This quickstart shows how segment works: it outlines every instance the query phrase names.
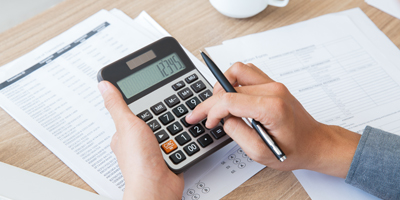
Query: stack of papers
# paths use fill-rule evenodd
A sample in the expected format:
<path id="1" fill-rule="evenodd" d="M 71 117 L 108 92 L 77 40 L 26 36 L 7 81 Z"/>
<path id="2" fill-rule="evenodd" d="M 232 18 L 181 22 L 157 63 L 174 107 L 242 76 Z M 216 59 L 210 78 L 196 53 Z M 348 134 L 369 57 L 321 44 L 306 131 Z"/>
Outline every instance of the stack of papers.
<path id="1" fill-rule="evenodd" d="M 115 156 L 109 146 L 112 136 L 115 132 L 114 124 L 108 112 L 104 107 L 102 98 L 97 88 L 96 74 L 102 67 L 143 47 L 169 34 L 150 17 L 146 12 L 142 12 L 137 18 L 132 19 L 118 9 L 110 11 L 102 10 L 58 36 L 40 46 L 27 54 L 0 68 L 0 106 L 6 111 L 58 157 L 96 191 L 100 194 L 115 199 L 122 199 L 124 188 L 124 181 L 116 160 Z M 190 199 L 217 199 L 221 198 L 237 187 L 264 167 L 264 166 L 252 161 L 236 144 L 232 142 L 185 172 L 185 189 L 183 198 Z M 194 56 L 189 51 L 185 50 L 193 62 L 209 81 L 215 83 L 215 79 L 204 65 Z"/>
<path id="2" fill-rule="evenodd" d="M 400 135 L 400 70 L 400 51 L 373 23 L 359 8 L 327 15 L 273 30 L 224 41 L 222 45 L 211 47 L 206 49 L 218 66 L 224 71 L 237 61 L 254 64 L 260 68 L 274 80 L 285 84 L 293 95 L 298 99 L 309 113 L 317 120 L 323 123 L 337 125 L 359 133 L 368 125 Z M 297 170 L 293 172 L 312 199 L 375 199 L 377 198 L 365 192 L 346 184 L 343 179 L 305 170 Z"/>

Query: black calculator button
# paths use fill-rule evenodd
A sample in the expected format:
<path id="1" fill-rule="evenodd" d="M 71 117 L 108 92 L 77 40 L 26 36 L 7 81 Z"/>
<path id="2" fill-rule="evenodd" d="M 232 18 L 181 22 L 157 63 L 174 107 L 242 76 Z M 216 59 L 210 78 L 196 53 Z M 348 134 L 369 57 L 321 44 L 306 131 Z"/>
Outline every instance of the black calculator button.
<path id="1" fill-rule="evenodd" d="M 179 82 L 173 85 L 172 84 L 172 88 L 176 91 L 180 89 L 185 86 L 185 83 L 183 81 L 179 81 Z"/>
<path id="2" fill-rule="evenodd" d="M 217 139 L 218 139 L 222 137 L 226 134 L 223 129 L 222 126 L 219 126 L 217 127 L 210 132 L 216 140 Z"/>
<path id="3" fill-rule="evenodd" d="M 196 97 L 195 97 L 191 99 L 186 102 L 186 105 L 192 110 L 199 104 L 201 103 L 199 99 Z"/>
<path id="4" fill-rule="evenodd" d="M 186 153 L 190 156 L 191 156 L 199 151 L 200 149 L 195 142 L 193 142 L 183 148 Z"/>
<path id="5" fill-rule="evenodd" d="M 186 121 L 185 117 L 182 117 L 184 118 L 180 118 L 182 119 L 180 120 L 182 124 L 186 127 L 188 127 L 192 125 L 187 122 Z"/>
<path id="6" fill-rule="evenodd" d="M 173 135 L 174 135 L 183 130 L 182 124 L 181 126 L 179 122 L 176 122 L 167 127 L 167 130 Z"/>
<path id="7" fill-rule="evenodd" d="M 201 122 L 205 128 L 208 129 L 206 126 L 206 123 L 207 119 L 205 119 Z"/>
<path id="8" fill-rule="evenodd" d="M 148 124 L 152 131 L 154 132 L 161 128 L 161 126 L 157 120 L 155 120 L 157 119 L 153 120 L 150 122 Z"/>
<path id="9" fill-rule="evenodd" d="M 195 83 L 191 85 L 191 88 L 197 93 L 205 89 L 206 87 L 204 83 L 200 80 Z"/>
<path id="10" fill-rule="evenodd" d="M 172 110 L 177 117 L 180 117 L 188 112 L 187 108 L 182 104 L 178 106 Z"/>
<path id="11" fill-rule="evenodd" d="M 183 132 L 183 133 L 178 135 L 178 136 L 175 137 L 175 139 L 178 143 L 179 145 L 183 145 L 192 140 L 191 139 L 191 138 L 187 132 Z"/>
<path id="12" fill-rule="evenodd" d="M 179 102 L 180 104 L 180 102 L 179 98 L 175 95 L 173 95 L 171 96 L 164 100 L 164 101 L 170 108 L 178 104 Z"/>
<path id="13" fill-rule="evenodd" d="M 159 118 L 159 119 L 163 125 L 165 125 L 173 121 L 174 121 L 175 118 L 174 117 L 171 112 L 166 112 L 168 113 L 162 114 Z"/>
<path id="14" fill-rule="evenodd" d="M 161 102 L 158 103 L 151 107 L 151 111 L 152 110 L 154 114 L 158 115 L 166 110 L 166 109 L 165 105 Z"/>
<path id="15" fill-rule="evenodd" d="M 153 116 L 150 112 L 150 111 L 146 109 L 146 110 L 138 114 L 137 116 L 141 119 L 146 122 L 147 121 L 153 118 Z"/>
<path id="16" fill-rule="evenodd" d="M 203 136 L 198 139 L 197 142 L 203 147 L 205 147 L 211 144 L 212 142 L 213 144 L 213 139 L 207 134 Z"/>
<path id="17" fill-rule="evenodd" d="M 178 164 L 184 160 L 186 159 L 186 157 L 182 151 L 180 150 L 170 156 L 169 157 L 174 164 Z"/>
<path id="18" fill-rule="evenodd" d="M 212 96 L 212 92 L 209 90 L 207 90 L 199 94 L 199 98 L 200 97 L 202 101 L 204 101 L 210 97 Z"/>
<path id="19" fill-rule="evenodd" d="M 205 132 L 205 129 L 199 124 L 197 124 L 195 125 L 189 129 L 189 132 L 195 137 L 199 136 L 200 135 Z"/>
<path id="20" fill-rule="evenodd" d="M 165 130 L 162 130 L 157 133 L 155 133 L 155 135 L 157 139 L 158 142 L 161 143 L 168 139 L 169 137 L 169 136 Z"/>
<path id="21" fill-rule="evenodd" d="M 197 76 L 196 74 L 193 74 L 191 75 L 184 80 L 188 83 L 191 83 L 199 78 Z"/>
<path id="22" fill-rule="evenodd" d="M 187 87 L 188 88 L 185 88 L 178 92 L 178 95 L 184 100 L 188 99 L 189 97 L 193 96 L 193 92 Z"/>

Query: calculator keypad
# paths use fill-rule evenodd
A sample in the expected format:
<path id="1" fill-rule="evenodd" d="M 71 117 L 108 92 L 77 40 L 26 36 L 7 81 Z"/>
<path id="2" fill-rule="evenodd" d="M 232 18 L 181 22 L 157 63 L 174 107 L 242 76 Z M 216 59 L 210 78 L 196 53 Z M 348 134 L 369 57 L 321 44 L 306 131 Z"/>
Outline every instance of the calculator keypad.
<path id="1" fill-rule="evenodd" d="M 212 87 L 207 83 L 205 79 L 196 73 L 192 73 L 185 77 L 172 83 L 168 86 L 163 87 L 163 91 L 168 90 L 165 94 L 166 98 L 159 102 L 152 100 L 159 97 L 155 95 L 143 101 L 148 101 L 140 104 L 143 105 L 149 102 L 153 102 L 153 106 L 138 111 L 138 117 L 147 123 L 152 130 L 162 150 L 165 159 L 170 167 L 182 167 L 198 158 L 228 139 L 224 137 L 226 135 L 221 125 L 218 126 L 210 130 L 206 129 L 205 124 L 206 118 L 197 124 L 190 124 L 186 122 L 185 117 L 189 110 L 192 110 L 203 101 L 212 96 Z"/>

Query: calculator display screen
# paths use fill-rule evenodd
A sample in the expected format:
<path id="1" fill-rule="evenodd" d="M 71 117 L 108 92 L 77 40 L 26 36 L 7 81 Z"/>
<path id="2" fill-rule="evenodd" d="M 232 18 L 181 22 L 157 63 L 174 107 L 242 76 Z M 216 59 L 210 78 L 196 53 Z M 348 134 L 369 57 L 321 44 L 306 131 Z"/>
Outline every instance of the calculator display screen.
<path id="1" fill-rule="evenodd" d="M 117 82 L 117 84 L 120 88 L 122 92 L 125 96 L 128 99 L 141 92 L 162 81 L 186 68 L 186 67 L 176 53 L 173 53 L 167 56 L 144 68 L 128 76 Z"/>

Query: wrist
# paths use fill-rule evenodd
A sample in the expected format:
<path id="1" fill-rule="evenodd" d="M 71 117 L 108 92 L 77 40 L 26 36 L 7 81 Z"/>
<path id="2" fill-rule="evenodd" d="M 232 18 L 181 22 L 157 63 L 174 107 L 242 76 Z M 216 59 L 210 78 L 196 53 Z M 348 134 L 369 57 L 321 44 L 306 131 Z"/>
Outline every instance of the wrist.
<path id="1" fill-rule="evenodd" d="M 322 124 L 321 128 L 318 133 L 320 137 L 320 144 L 316 144 L 319 148 L 317 149 L 318 155 L 316 158 L 315 162 L 310 169 L 325 174 L 342 178 L 345 178 L 349 169 L 359 141 L 361 136 L 361 135 L 338 126 L 328 125 Z"/>

